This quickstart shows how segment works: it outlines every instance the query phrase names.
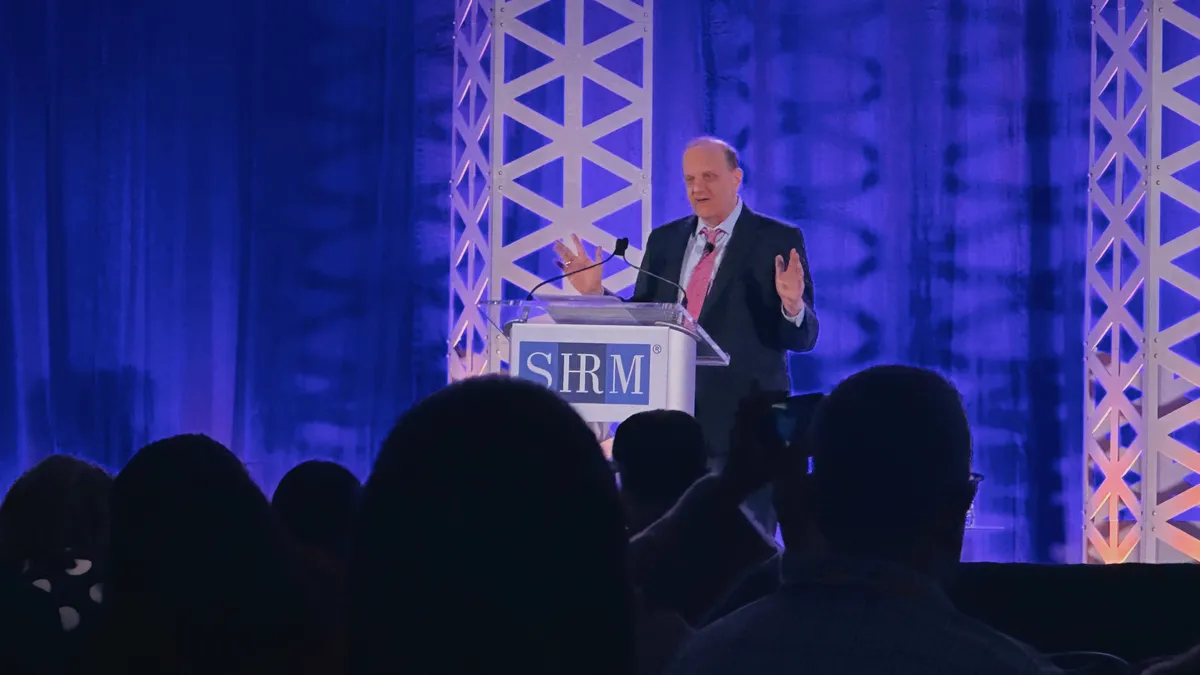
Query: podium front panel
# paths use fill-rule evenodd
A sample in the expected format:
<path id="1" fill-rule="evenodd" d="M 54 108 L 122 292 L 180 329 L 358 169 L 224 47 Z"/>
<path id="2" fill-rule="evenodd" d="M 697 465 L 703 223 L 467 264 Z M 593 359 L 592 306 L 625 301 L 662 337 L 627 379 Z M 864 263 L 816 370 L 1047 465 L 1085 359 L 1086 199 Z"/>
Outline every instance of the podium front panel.
<path id="1" fill-rule="evenodd" d="M 513 325 L 509 336 L 510 350 L 509 367 L 511 375 L 546 386 L 571 403 L 586 421 L 618 423 L 638 412 L 660 409 L 676 409 L 691 413 L 694 407 L 695 342 L 688 336 L 670 327 L 577 325 L 526 323 Z"/>

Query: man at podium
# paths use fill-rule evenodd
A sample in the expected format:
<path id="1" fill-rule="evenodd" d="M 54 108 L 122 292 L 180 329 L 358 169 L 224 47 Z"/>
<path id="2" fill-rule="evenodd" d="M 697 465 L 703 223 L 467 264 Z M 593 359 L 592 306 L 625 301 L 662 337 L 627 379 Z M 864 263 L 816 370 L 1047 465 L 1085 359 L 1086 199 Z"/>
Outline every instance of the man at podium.
<path id="1" fill-rule="evenodd" d="M 735 148 L 721 140 L 704 136 L 688 143 L 683 158 L 683 176 L 693 214 L 654 229 L 647 240 L 632 302 L 685 302 L 687 310 L 730 357 L 729 368 L 701 368 L 697 371 L 695 413 L 711 447 L 710 467 L 723 467 L 738 402 L 757 384 L 763 389 L 790 390 L 786 352 L 808 352 L 816 345 L 819 327 L 803 237 L 799 228 L 750 211 L 738 195 L 743 175 Z M 574 251 L 562 242 L 555 245 L 568 281 L 580 294 L 604 294 L 601 267 L 582 269 L 601 260 L 604 252 L 597 249 L 595 259 L 589 258 L 576 235 Z M 769 505 L 750 505 L 758 516 Z M 654 277 L 677 281 L 677 286 Z"/>

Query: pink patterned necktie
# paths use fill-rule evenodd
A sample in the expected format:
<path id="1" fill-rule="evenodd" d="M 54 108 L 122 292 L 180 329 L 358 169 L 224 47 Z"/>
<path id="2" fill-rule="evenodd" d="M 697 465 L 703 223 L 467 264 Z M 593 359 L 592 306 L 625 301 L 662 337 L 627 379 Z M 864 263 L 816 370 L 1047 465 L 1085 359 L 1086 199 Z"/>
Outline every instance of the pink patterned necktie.
<path id="1" fill-rule="evenodd" d="M 687 301 L 686 309 L 694 318 L 698 319 L 710 287 L 713 274 L 716 256 L 718 252 L 718 243 L 725 234 L 723 230 L 706 227 L 701 231 L 712 248 L 703 254 L 692 273 L 685 290 Z"/>

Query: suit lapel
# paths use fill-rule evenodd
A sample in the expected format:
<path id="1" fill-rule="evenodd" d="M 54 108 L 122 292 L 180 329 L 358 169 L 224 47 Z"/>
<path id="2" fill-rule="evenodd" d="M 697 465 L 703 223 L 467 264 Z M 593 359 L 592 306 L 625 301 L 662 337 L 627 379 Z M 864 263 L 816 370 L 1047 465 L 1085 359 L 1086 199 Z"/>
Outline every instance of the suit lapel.
<path id="1" fill-rule="evenodd" d="M 704 303 L 700 318 L 701 324 L 720 302 L 741 270 L 746 258 L 753 249 L 756 234 L 757 218 L 744 203 L 742 211 L 735 225 L 733 233 L 723 256 L 720 260 L 716 274 Z"/>
<path id="2" fill-rule="evenodd" d="M 696 229 L 696 218 L 692 217 L 684 220 L 682 224 L 670 233 L 665 261 L 664 278 L 677 280 L 681 278 L 682 267 L 685 259 L 691 234 Z M 658 288 L 662 289 L 660 301 L 665 302 L 676 302 L 677 290 L 672 287 L 660 284 Z"/>

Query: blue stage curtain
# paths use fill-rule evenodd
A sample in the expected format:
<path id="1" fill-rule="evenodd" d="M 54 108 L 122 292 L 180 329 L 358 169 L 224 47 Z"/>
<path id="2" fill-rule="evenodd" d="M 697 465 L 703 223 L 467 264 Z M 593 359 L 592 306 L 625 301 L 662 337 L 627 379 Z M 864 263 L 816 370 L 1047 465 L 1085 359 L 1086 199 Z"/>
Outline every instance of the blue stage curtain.
<path id="1" fill-rule="evenodd" d="M 7 0 L 0 4 L 0 330 L 0 477 L 9 477 L 52 451 L 72 452 L 118 469 L 141 443 L 178 432 L 204 432 L 234 448 L 269 490 L 285 470 L 306 457 L 333 457 L 364 475 L 383 435 L 409 403 L 444 383 L 446 224 L 422 199 L 432 184 L 444 192 L 449 175 L 445 151 L 429 159 L 415 73 L 418 52 L 432 37 L 417 43 L 416 3 L 375 0 L 324 2 L 313 0 Z M 437 102 L 450 106 L 448 73 Z M 439 35 L 448 45 L 450 10 Z"/>
<path id="2" fill-rule="evenodd" d="M 11 474 L 54 449 L 77 452 L 116 468 L 141 441 L 180 431 L 204 431 L 234 447 L 269 487 L 287 467 L 308 456 L 334 456 L 362 474 L 396 413 L 444 381 L 453 1 L 321 0 L 10 0 L 0 5 L 0 156 L 4 233 L 0 248 L 0 474 Z M 968 559 L 1047 561 L 1078 558 L 1082 500 L 1082 325 L 1088 114 L 1088 5 L 1074 0 L 658 0 L 655 4 L 654 209 L 656 224 L 688 212 L 678 164 L 686 139 L 705 132 L 730 139 L 744 155 L 747 204 L 804 227 L 823 324 L 818 351 L 792 360 L 796 390 L 824 389 L 870 363 L 905 362 L 939 368 L 961 388 L 976 430 L 976 465 L 984 475 L 977 522 L 997 528 L 968 535 Z M 879 517 L 905 527 L 904 505 L 880 504 Z"/>

